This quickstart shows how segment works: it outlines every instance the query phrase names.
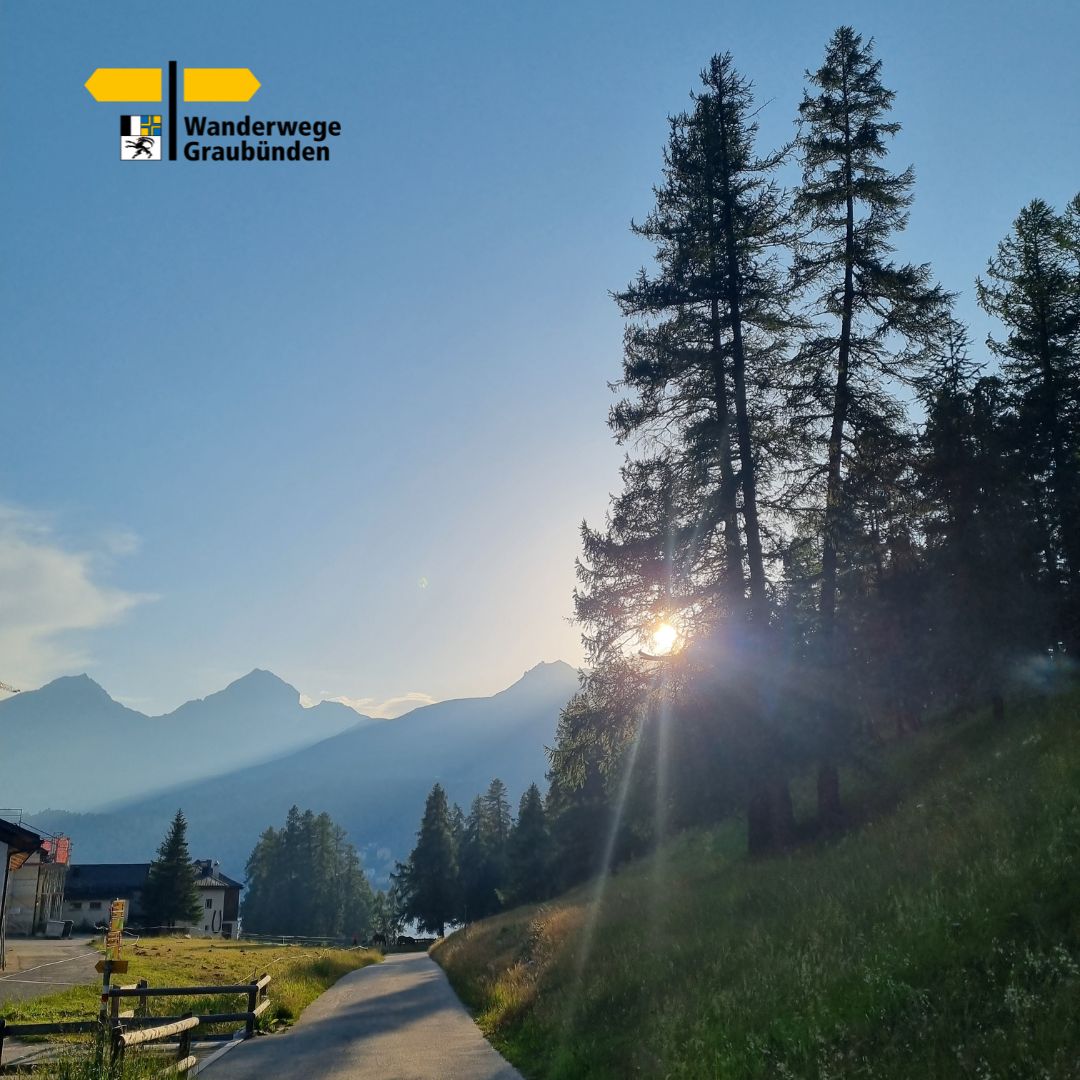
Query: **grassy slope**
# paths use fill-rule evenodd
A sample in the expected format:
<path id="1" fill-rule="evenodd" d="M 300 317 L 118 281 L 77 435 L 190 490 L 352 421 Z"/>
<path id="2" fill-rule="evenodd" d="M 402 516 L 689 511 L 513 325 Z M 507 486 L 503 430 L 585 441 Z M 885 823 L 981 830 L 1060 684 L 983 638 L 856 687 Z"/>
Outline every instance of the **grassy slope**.
<path id="1" fill-rule="evenodd" d="M 838 842 L 759 862 L 743 859 L 741 831 L 734 825 L 683 836 L 649 859 L 625 867 L 609 880 L 598 902 L 595 883 L 541 906 L 517 909 L 454 934 L 433 951 L 493 1042 L 530 1078 L 720 1077 L 871 1077 L 930 1080 L 1080 1077 L 1080 702 L 1077 695 L 1016 707 L 1000 730 L 983 717 L 926 733 L 883 754 L 877 769 L 854 779 L 852 798 L 864 822 Z"/>
<path id="2" fill-rule="evenodd" d="M 269 991 L 273 1004 L 259 1020 L 265 1026 L 293 1021 L 312 1000 L 348 972 L 379 960 L 379 954 L 371 951 L 263 945 L 217 939 L 145 938 L 124 947 L 124 958 L 131 962 L 127 974 L 113 978 L 117 984 L 132 984 L 145 977 L 152 987 L 210 984 L 239 984 L 268 973 L 273 976 Z M 98 1014 L 100 984 L 78 987 L 31 1001 L 13 1003 L 1 1013 L 10 1021 L 43 1022 L 66 1019 L 90 1019 Z M 224 997 L 148 999 L 152 1015 L 180 1014 L 186 1011 L 242 1011 L 247 1001 L 238 995 Z"/>

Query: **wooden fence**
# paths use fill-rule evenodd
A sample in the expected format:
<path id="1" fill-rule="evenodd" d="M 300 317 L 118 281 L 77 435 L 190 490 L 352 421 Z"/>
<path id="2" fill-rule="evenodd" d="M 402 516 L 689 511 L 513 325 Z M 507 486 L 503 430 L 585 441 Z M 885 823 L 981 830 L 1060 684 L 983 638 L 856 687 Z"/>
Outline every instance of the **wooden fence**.
<path id="1" fill-rule="evenodd" d="M 199 1033 L 199 1040 L 231 1041 L 253 1037 L 258 1019 L 271 1003 L 267 992 L 272 976 L 265 974 L 252 983 L 185 987 L 151 987 L 144 981 L 131 986 L 110 987 L 108 991 L 108 1021 L 103 1025 L 100 1019 L 49 1023 L 8 1023 L 0 1017 L 0 1073 L 34 1066 L 35 1062 L 3 1066 L 4 1040 L 9 1037 L 78 1034 L 97 1034 L 107 1041 L 111 1061 L 122 1061 L 127 1048 L 179 1037 L 175 1059 L 158 1076 L 186 1075 L 198 1062 L 191 1052 L 192 1032 L 201 1026 L 241 1023 L 242 1027 L 227 1033 Z M 149 998 L 154 997 L 186 997 L 230 994 L 247 995 L 247 1009 L 237 1012 L 155 1017 L 149 1016 Z M 139 1002 L 134 1010 L 121 1011 L 121 1000 L 131 998 Z"/>

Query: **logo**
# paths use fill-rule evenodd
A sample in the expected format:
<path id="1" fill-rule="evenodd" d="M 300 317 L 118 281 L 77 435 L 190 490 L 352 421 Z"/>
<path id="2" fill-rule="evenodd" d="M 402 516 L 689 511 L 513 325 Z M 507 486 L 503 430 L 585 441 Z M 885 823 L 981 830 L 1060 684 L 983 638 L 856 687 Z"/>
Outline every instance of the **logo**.
<path id="1" fill-rule="evenodd" d="M 166 68 L 97 68 L 84 85 L 96 102 L 154 103 L 167 102 L 164 110 L 120 116 L 120 157 L 122 161 L 161 161 L 262 163 L 267 162 L 327 162 L 331 156 L 330 144 L 342 133 L 340 121 L 320 119 L 262 119 L 248 114 L 238 118 L 179 114 L 179 103 L 247 103 L 262 86 L 248 68 L 181 68 L 177 61 L 170 61 Z M 179 146 L 181 131 L 186 141 Z"/>
<path id="2" fill-rule="evenodd" d="M 177 158 L 178 101 L 181 96 L 185 102 L 247 102 L 257 92 L 261 84 L 248 68 L 183 68 L 182 73 L 177 61 L 170 61 L 167 68 L 96 68 L 84 86 L 97 102 L 160 103 L 167 89 L 168 112 L 121 116 L 120 144 L 121 160 L 162 160 L 164 143 L 169 161 Z"/>
<path id="3" fill-rule="evenodd" d="M 121 115 L 120 120 L 120 156 L 123 161 L 141 161 L 161 160 L 162 114 L 145 115 Z"/>

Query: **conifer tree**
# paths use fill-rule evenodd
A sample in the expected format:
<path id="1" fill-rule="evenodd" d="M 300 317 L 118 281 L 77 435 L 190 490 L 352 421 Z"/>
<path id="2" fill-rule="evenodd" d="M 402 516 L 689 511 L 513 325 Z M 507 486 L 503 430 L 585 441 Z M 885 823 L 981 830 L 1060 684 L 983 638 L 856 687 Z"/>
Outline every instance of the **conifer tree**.
<path id="1" fill-rule="evenodd" d="M 532 784 L 521 797 L 517 818 L 510 835 L 508 849 L 508 895 L 514 903 L 536 902 L 549 895 L 551 866 L 551 843 L 542 796 L 536 784 Z"/>
<path id="2" fill-rule="evenodd" d="M 674 554 L 667 567 L 676 571 L 682 609 L 653 612 L 653 617 L 699 617 L 694 605 L 712 607 L 710 618 L 765 616 L 768 600 L 759 505 L 762 475 L 767 479 L 783 444 L 776 425 L 768 424 L 767 387 L 786 346 L 786 332 L 792 321 L 777 252 L 787 240 L 785 197 L 770 178 L 785 154 L 756 157 L 751 85 L 736 71 L 730 53 L 714 57 L 702 75 L 703 90 L 693 96 L 693 111 L 673 118 L 654 210 L 632 231 L 655 244 L 656 274 L 643 271 L 617 298 L 624 316 L 633 320 L 626 333 L 622 385 L 630 395 L 611 410 L 610 424 L 619 442 L 649 439 L 661 450 L 623 473 L 630 498 L 616 508 L 610 555 L 632 571 L 636 530 L 652 516 L 653 543 Z M 590 556 L 602 568 L 606 557 L 593 534 Z M 624 585 L 633 590 L 636 575 L 626 574 Z M 641 506 L 642 516 L 635 521 L 633 507 Z M 618 528 L 620 513 L 629 528 Z"/>
<path id="3" fill-rule="evenodd" d="M 1001 320 L 1008 332 L 1004 340 L 989 335 L 987 345 L 1001 360 L 1019 415 L 1025 468 L 1043 488 L 1034 511 L 1041 526 L 1045 576 L 1053 593 L 1060 597 L 1055 638 L 1072 651 L 1080 646 L 1080 256 L 1076 200 L 1060 218 L 1047 203 L 1036 198 L 1023 209 L 977 283 L 977 297 L 984 310 Z"/>
<path id="4" fill-rule="evenodd" d="M 399 889 L 392 883 L 389 889 L 377 892 L 374 896 L 372 905 L 371 926 L 374 933 L 380 936 L 387 943 L 395 943 L 405 919 Z"/>
<path id="5" fill-rule="evenodd" d="M 593 670 L 586 687 L 590 712 L 607 730 L 593 743 L 618 760 L 623 747 L 609 736 L 634 731 L 645 709 L 641 673 L 629 670 L 625 650 L 646 642 L 662 620 L 676 623 L 685 642 L 737 628 L 742 637 L 766 636 L 771 606 L 761 505 L 779 486 L 794 441 L 777 419 L 779 376 L 796 321 L 791 312 L 781 255 L 790 238 L 786 198 L 771 178 L 786 151 L 758 158 L 751 88 L 727 54 L 712 58 L 690 113 L 673 117 L 654 209 L 632 231 L 655 244 L 656 272 L 640 274 L 616 299 L 630 324 L 626 332 L 622 384 L 627 396 L 613 407 L 608 421 L 619 441 L 647 447 L 647 454 L 627 461 L 604 530 L 584 528 L 574 608 Z M 737 741 L 758 757 L 743 774 L 753 779 L 747 794 L 769 812 L 784 803 L 785 776 L 761 757 L 780 758 L 760 703 L 751 692 L 728 706 L 762 737 Z M 596 680 L 616 681 L 616 675 L 627 683 L 619 694 L 595 693 Z M 769 828 L 753 835 L 781 838 L 783 831 Z M 569 758 L 557 745 L 552 768 Z M 569 795 L 568 777 L 559 778 L 562 791 Z"/>
<path id="6" fill-rule="evenodd" d="M 926 538 L 927 581 L 923 643 L 925 676 L 939 708 L 962 707 L 1002 695 L 1005 676 L 1017 654 L 1044 648 L 1051 635 L 1045 614 L 1054 607 L 1041 576 L 1039 531 L 1029 509 L 1038 502 L 1037 484 L 1025 467 L 1019 421 L 1005 382 L 1000 376 L 984 376 L 970 359 L 967 334 L 958 326 L 920 384 L 920 399 L 926 414 L 917 466 L 925 512 L 920 526 Z"/>
<path id="7" fill-rule="evenodd" d="M 506 785 L 498 778 L 493 778 L 483 798 L 484 811 L 491 847 L 500 861 L 504 860 L 506 848 L 513 822 L 510 811 Z"/>
<path id="8" fill-rule="evenodd" d="M 416 845 L 405 865 L 399 866 L 396 878 L 401 893 L 406 917 L 414 919 L 424 929 L 444 937 L 446 924 L 457 919 L 461 905 L 459 874 L 452 818 L 445 791 L 437 782 L 428 795 Z"/>
<path id="9" fill-rule="evenodd" d="M 507 847 L 512 824 L 505 784 L 496 777 L 491 783 L 486 793 L 474 799 L 464 825 L 463 840 L 459 848 L 459 866 L 463 896 L 463 914 L 467 921 L 485 917 L 500 910 L 507 880 Z"/>
<path id="10" fill-rule="evenodd" d="M 202 908 L 200 898 L 195 884 L 196 872 L 191 859 L 186 838 L 187 823 L 182 811 L 178 809 L 151 865 L 143 896 L 143 904 L 147 924 L 152 927 L 170 928 L 179 923 L 194 923 L 200 919 Z"/>
<path id="11" fill-rule="evenodd" d="M 358 854 L 344 830 L 325 813 L 318 814 L 292 806 L 282 829 L 266 828 L 248 859 L 246 870 L 247 886 L 243 909 L 246 926 L 255 932 L 304 936 L 366 936 L 371 926 L 374 897 Z"/>
<path id="12" fill-rule="evenodd" d="M 817 628 L 818 660 L 826 669 L 826 700 L 822 710 L 818 785 L 819 819 L 824 826 L 836 825 L 841 810 L 836 758 L 845 735 L 838 712 L 845 648 L 837 629 L 837 608 L 842 560 L 853 513 L 844 485 L 847 450 L 871 419 L 889 413 L 897 382 L 915 377 L 920 352 L 941 332 L 950 300 L 932 281 L 928 266 L 891 262 L 893 235 L 905 228 L 914 178 L 911 168 L 891 174 L 883 164 L 899 124 L 888 118 L 895 95 L 881 82 L 881 61 L 874 58 L 873 41 L 865 42 L 851 27 L 841 26 L 830 39 L 822 66 L 808 75 L 813 91 L 805 93 L 799 110 L 803 125 L 799 143 L 804 178 L 795 203 L 805 230 L 795 265 L 795 287 L 809 292 L 823 316 L 799 353 L 792 380 L 792 424 L 812 432 L 826 418 L 820 436 L 823 448 L 818 467 L 822 482 L 820 586 Z"/>

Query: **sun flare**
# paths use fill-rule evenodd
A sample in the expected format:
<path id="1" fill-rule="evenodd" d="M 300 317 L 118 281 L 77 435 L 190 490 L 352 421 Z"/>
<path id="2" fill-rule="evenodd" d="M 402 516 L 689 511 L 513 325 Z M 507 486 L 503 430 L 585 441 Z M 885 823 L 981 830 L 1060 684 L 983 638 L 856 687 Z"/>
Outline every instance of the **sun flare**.
<path id="1" fill-rule="evenodd" d="M 652 642 L 655 653 L 663 655 L 670 652 L 675 644 L 678 635 L 676 629 L 668 623 L 664 622 L 659 625 L 652 635 Z"/>

